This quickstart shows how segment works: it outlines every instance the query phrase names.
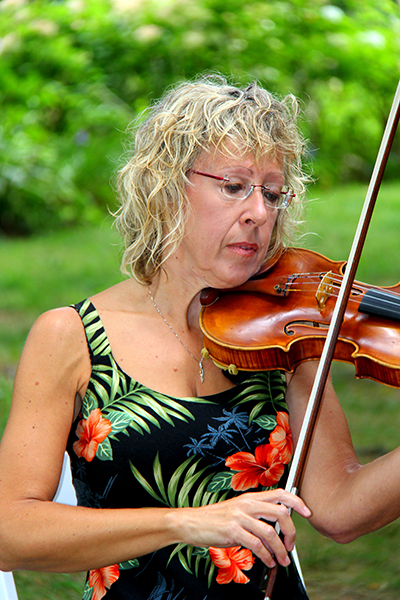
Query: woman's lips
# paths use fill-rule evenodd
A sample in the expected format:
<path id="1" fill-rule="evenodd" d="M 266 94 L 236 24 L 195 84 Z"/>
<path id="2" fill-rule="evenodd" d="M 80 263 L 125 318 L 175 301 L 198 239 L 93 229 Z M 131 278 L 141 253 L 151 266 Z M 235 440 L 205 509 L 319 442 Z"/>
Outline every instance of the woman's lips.
<path id="1" fill-rule="evenodd" d="M 245 242 L 240 242 L 238 243 L 230 244 L 229 243 L 228 248 L 234 252 L 243 256 L 254 256 L 254 255 L 258 250 L 258 244 Z"/>

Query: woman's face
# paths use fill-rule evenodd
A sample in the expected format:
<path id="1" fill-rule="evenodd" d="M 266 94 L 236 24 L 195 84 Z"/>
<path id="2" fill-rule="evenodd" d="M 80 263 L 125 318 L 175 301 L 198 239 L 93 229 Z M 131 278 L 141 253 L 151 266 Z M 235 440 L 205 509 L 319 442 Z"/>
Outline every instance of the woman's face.
<path id="1" fill-rule="evenodd" d="M 242 284 L 259 270 L 268 249 L 273 228 L 277 217 L 278 209 L 266 206 L 260 187 L 256 187 L 247 199 L 232 201 L 225 197 L 221 190 L 221 181 L 191 172 L 188 176 L 190 183 L 186 190 L 191 209 L 189 215 L 185 236 L 178 250 L 178 259 L 184 261 L 185 271 L 199 280 L 200 289 L 205 287 L 228 288 Z M 237 158 L 229 158 L 219 152 L 203 153 L 195 163 L 191 169 L 216 176 L 233 178 L 239 176 L 255 184 L 281 188 L 285 183 L 281 165 L 274 159 L 267 156 L 255 164 L 253 153 L 247 154 Z"/>

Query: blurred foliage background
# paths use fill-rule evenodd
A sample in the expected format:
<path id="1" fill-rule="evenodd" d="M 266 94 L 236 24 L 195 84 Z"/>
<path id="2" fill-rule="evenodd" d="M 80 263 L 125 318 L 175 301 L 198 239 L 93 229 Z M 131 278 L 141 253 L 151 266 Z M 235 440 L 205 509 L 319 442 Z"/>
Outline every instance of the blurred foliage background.
<path id="1" fill-rule="evenodd" d="M 26 235 L 61 226 L 95 222 L 104 217 L 105 207 L 113 208 L 115 202 L 110 177 L 117 167 L 127 124 L 169 85 L 202 72 L 219 71 L 243 85 L 255 78 L 278 95 L 292 92 L 301 99 L 304 111 L 301 125 L 310 143 L 308 160 L 321 186 L 329 187 L 336 182 L 365 181 L 370 175 L 388 113 L 400 75 L 400 7 L 394 0 L 284 0 L 57 0 L 0 0 L 0 233 L 7 235 Z M 386 172 L 386 178 L 399 177 L 400 145 L 397 138 Z"/>

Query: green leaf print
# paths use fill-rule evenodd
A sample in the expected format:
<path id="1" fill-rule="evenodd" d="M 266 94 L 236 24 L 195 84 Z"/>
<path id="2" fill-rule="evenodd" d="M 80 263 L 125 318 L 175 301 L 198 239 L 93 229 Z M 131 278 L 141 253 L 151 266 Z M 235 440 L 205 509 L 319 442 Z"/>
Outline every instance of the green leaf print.
<path id="1" fill-rule="evenodd" d="M 182 543 L 178 543 L 180 544 L 176 544 L 175 548 L 173 550 L 170 555 L 166 566 L 168 567 L 173 557 L 181 552 L 186 546 L 186 544 Z"/>
<path id="2" fill-rule="evenodd" d="M 122 570 L 126 570 L 139 567 L 139 560 L 135 558 L 136 559 L 131 560 L 121 563 L 118 564 L 119 569 Z"/>
<path id="3" fill-rule="evenodd" d="M 214 563 L 211 561 L 211 557 L 209 560 L 210 566 L 208 577 L 208 585 L 210 588 L 213 579 L 215 568 L 216 568 Z"/>
<path id="4" fill-rule="evenodd" d="M 98 386 L 101 386 L 106 391 L 106 395 L 102 394 L 101 396 L 104 408 L 113 403 L 116 397 L 123 394 L 123 389 L 127 387 L 122 385 L 122 384 L 126 379 L 125 375 L 121 372 L 112 357 L 110 356 L 111 369 L 109 365 L 97 364 L 92 367 L 93 382 Z"/>
<path id="5" fill-rule="evenodd" d="M 141 434 L 145 433 L 150 433 L 151 429 L 148 423 L 152 424 L 158 428 L 160 428 L 160 423 L 152 414 L 136 406 L 132 402 L 116 401 L 113 406 L 112 409 L 108 408 L 109 414 L 113 411 L 123 414 L 130 418 L 130 427 L 131 427 Z"/>
<path id="6" fill-rule="evenodd" d="M 203 505 L 204 497 L 205 497 L 204 492 L 207 488 L 209 482 L 212 478 L 214 474 L 211 473 L 201 482 L 194 496 L 192 504 L 193 507 L 197 507 Z"/>
<path id="7" fill-rule="evenodd" d="M 147 481 L 134 466 L 131 461 L 129 461 L 130 467 L 133 474 L 137 480 L 142 486 L 146 491 L 151 496 L 162 504 L 165 504 L 163 498 L 158 495 Z"/>
<path id="8" fill-rule="evenodd" d="M 214 492 L 229 489 L 231 489 L 231 482 L 233 475 L 232 471 L 227 472 L 222 472 L 215 474 L 207 488 L 207 492 Z"/>
<path id="9" fill-rule="evenodd" d="M 92 351 L 93 351 L 94 355 L 100 355 L 104 353 L 104 351 L 108 349 L 109 345 L 107 337 L 104 330 L 98 337 L 94 338 L 94 334 L 98 331 L 98 327 L 97 323 L 94 323 L 85 329 L 86 332 L 90 338 Z"/>
<path id="10" fill-rule="evenodd" d="M 262 428 L 270 431 L 274 429 L 276 427 L 277 423 L 276 416 L 270 415 L 264 415 L 260 417 L 255 419 L 254 418 L 254 422 Z"/>
<path id="11" fill-rule="evenodd" d="M 123 413 L 117 412 L 116 411 L 109 413 L 103 413 L 110 422 L 112 427 L 112 434 L 116 434 L 124 430 L 131 425 L 132 420 L 130 416 Z"/>
<path id="12" fill-rule="evenodd" d="M 162 395 L 157 395 L 150 390 L 146 392 L 146 388 L 137 385 L 124 395 L 119 395 L 111 402 L 107 395 L 110 393 L 99 381 L 96 381 L 96 390 L 101 397 L 104 407 L 103 412 L 110 421 L 113 413 L 124 414 L 128 423 L 128 427 L 131 427 L 141 434 L 151 432 L 150 425 L 161 427 L 160 421 L 164 421 L 174 426 L 174 419 L 180 420 L 185 422 L 189 419 L 194 419 L 192 413 L 182 404 L 167 397 Z M 116 384 L 113 391 L 117 390 Z"/>
<path id="13" fill-rule="evenodd" d="M 212 579 L 212 575 L 214 571 L 214 565 L 211 560 L 208 547 L 200 547 L 198 548 L 194 548 L 193 552 L 193 556 L 195 556 L 195 565 L 194 569 L 196 577 L 198 577 L 201 564 L 201 561 L 204 560 L 204 574 L 207 574 L 207 569 L 210 569 L 211 575 L 211 580 L 208 576 L 208 585 L 210 585 Z"/>
<path id="14" fill-rule="evenodd" d="M 182 566 L 183 566 L 185 570 L 191 574 L 193 574 L 193 572 L 189 566 L 190 558 L 188 557 L 186 558 L 181 550 L 178 554 L 178 557 Z M 188 551 L 190 547 L 188 545 L 187 549 Z"/>
<path id="15" fill-rule="evenodd" d="M 194 556 L 198 556 L 202 558 L 208 558 L 209 556 L 209 552 L 208 547 L 196 547 L 195 549 L 194 547 L 193 554 Z"/>
<path id="16" fill-rule="evenodd" d="M 193 456 L 184 461 L 175 471 L 172 476 L 168 484 L 168 505 L 171 507 L 177 507 L 180 505 L 176 503 L 176 496 L 178 489 L 179 481 L 184 473 L 185 469 L 195 460 Z M 196 460 L 195 466 L 198 464 L 199 460 Z"/>
<path id="17" fill-rule="evenodd" d="M 185 406 L 167 397 L 149 390 L 147 391 L 138 392 L 135 396 L 135 400 L 136 402 L 153 410 L 159 417 L 173 425 L 172 416 L 185 422 L 189 419 L 195 420 L 192 414 Z"/>
<path id="18" fill-rule="evenodd" d="M 163 481 L 162 474 L 161 466 L 159 458 L 159 453 L 157 453 L 157 454 L 154 461 L 153 466 L 154 477 L 158 488 L 165 504 L 168 505 L 168 501 Z"/>
<path id="19" fill-rule="evenodd" d="M 82 598 L 82 600 L 91 600 L 93 595 L 93 588 L 89 586 L 88 582 L 86 582 Z"/>
<path id="20" fill-rule="evenodd" d="M 251 425 L 254 420 L 258 415 L 261 411 L 265 405 L 265 401 L 261 401 L 263 402 L 259 402 L 252 410 L 249 416 L 249 425 Z"/>
<path id="21" fill-rule="evenodd" d="M 189 497 L 188 495 L 195 482 L 196 482 L 206 469 L 204 469 L 186 479 L 186 480 L 182 486 L 178 496 L 178 506 L 182 506 L 187 507 L 189 506 Z"/>
<path id="22" fill-rule="evenodd" d="M 114 459 L 113 458 L 113 456 L 111 444 L 109 438 L 107 437 L 104 441 L 100 443 L 97 449 L 96 453 L 96 457 L 100 460 L 105 461 Z"/>
<path id="23" fill-rule="evenodd" d="M 249 425 L 257 417 L 266 403 L 271 404 L 276 411 L 278 406 L 286 410 L 285 396 L 286 388 L 286 383 L 280 371 L 269 371 L 251 374 L 249 378 L 252 384 L 247 386 L 243 391 L 236 396 L 235 401 L 235 406 L 241 405 L 251 402 L 258 402 L 253 408 L 249 417 Z"/>
<path id="24" fill-rule="evenodd" d="M 92 383 L 94 388 L 97 395 L 101 400 L 102 404 L 102 406 L 107 406 L 109 397 L 108 395 L 109 393 L 107 389 L 98 381 L 94 378 L 92 378 Z"/>
<path id="25" fill-rule="evenodd" d="M 88 389 L 86 393 L 84 401 L 82 405 L 82 415 L 84 419 L 88 419 L 89 416 L 92 411 L 98 408 L 99 408 L 97 398 L 93 392 L 89 389 Z"/>

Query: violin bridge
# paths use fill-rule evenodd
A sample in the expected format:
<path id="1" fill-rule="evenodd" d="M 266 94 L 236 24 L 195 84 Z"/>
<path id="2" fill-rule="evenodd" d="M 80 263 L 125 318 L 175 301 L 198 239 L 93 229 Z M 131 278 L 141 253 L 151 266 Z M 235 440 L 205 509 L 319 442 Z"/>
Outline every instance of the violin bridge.
<path id="1" fill-rule="evenodd" d="M 333 292 L 333 275 L 332 271 L 328 271 L 322 278 L 317 290 L 316 295 L 316 299 L 319 311 L 322 311 L 325 306 L 326 302 L 329 297 Z"/>

